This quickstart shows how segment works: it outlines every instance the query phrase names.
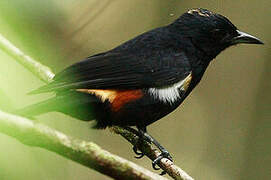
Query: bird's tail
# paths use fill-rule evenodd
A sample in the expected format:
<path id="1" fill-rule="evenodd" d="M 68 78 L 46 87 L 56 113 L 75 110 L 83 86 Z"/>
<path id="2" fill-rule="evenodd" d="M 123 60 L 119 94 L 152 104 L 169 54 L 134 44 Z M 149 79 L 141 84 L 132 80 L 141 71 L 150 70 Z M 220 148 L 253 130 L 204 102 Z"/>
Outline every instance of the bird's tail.
<path id="1" fill-rule="evenodd" d="M 31 105 L 18 110 L 16 110 L 12 113 L 18 114 L 17 115 L 25 117 L 32 119 L 34 119 L 35 116 L 49 112 L 54 111 L 56 111 L 56 108 L 57 102 L 55 98 L 52 98 L 47 100 L 34 104 Z"/>
<path id="2" fill-rule="evenodd" d="M 93 113 L 92 112 L 93 104 L 97 103 L 97 98 L 94 97 L 88 94 L 73 92 L 74 93 L 70 93 L 63 95 L 59 95 L 44 101 L 31 105 L 19 110 L 15 111 L 14 113 L 18 115 L 26 117 L 32 119 L 34 119 L 35 116 L 49 112 L 60 112 L 84 121 L 89 121 L 94 119 Z"/>

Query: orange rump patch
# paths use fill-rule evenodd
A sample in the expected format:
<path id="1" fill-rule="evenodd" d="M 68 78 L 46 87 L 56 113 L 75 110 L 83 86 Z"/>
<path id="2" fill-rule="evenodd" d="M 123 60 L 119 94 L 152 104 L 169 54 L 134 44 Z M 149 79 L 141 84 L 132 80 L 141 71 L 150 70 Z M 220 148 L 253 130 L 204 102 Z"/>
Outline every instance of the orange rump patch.
<path id="1" fill-rule="evenodd" d="M 140 90 L 124 90 L 122 91 L 117 91 L 117 94 L 115 98 L 112 103 L 112 109 L 113 111 L 117 111 L 124 105 L 129 102 L 133 101 L 142 97 L 143 96 L 143 92 Z"/>
<path id="2" fill-rule="evenodd" d="M 143 92 L 140 90 L 113 90 L 107 89 L 109 90 L 95 89 L 77 89 L 76 91 L 85 93 L 92 94 L 100 98 L 102 102 L 105 102 L 107 99 L 111 104 L 112 111 L 117 111 L 124 105 L 129 102 L 133 101 L 142 97 L 143 96 Z"/>

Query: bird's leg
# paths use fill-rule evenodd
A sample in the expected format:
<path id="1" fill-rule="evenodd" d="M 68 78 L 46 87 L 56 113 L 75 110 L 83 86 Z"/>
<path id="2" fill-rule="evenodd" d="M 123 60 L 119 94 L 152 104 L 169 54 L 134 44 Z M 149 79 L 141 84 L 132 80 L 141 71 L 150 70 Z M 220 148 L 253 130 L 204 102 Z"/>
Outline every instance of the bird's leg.
<path id="1" fill-rule="evenodd" d="M 156 165 L 160 162 L 162 158 L 166 158 L 170 160 L 170 161 L 174 161 L 173 160 L 171 156 L 167 150 L 156 140 L 149 134 L 148 135 L 146 127 L 138 127 L 137 126 L 138 130 L 137 132 L 135 129 L 128 127 L 126 127 L 124 128 L 132 133 L 137 135 L 140 139 L 141 140 L 145 140 L 150 143 L 153 143 L 161 152 L 161 153 L 152 163 L 153 169 L 158 170 L 161 168 L 157 168 Z M 139 152 L 137 147 L 135 146 L 132 148 L 136 155 L 140 155 L 139 156 L 135 156 L 135 158 L 141 158 L 145 155 L 141 152 Z M 164 171 L 160 174 L 163 175 L 167 172 Z"/>
<path id="2" fill-rule="evenodd" d="M 140 132 L 130 127 L 125 127 L 123 128 L 134 134 L 138 136 L 139 137 L 139 141 L 143 141 L 144 139 L 144 138 L 141 133 L 138 133 Z M 144 155 L 144 153 L 140 152 L 137 147 L 137 146 L 134 145 L 133 148 L 134 153 L 136 154 L 135 158 L 139 159 L 143 157 Z M 149 143 L 151 143 L 150 140 Z M 147 138 L 146 140 L 148 141 Z"/>
<path id="3" fill-rule="evenodd" d="M 146 140 L 154 144 L 161 152 L 161 153 L 152 163 L 153 169 L 158 170 L 161 168 L 157 168 L 156 165 L 160 162 L 162 158 L 166 158 L 170 160 L 171 161 L 173 161 L 172 157 L 166 149 L 156 140 L 149 134 L 148 135 L 146 127 L 138 127 L 138 133 L 141 134 L 141 137 Z M 165 174 L 164 170 L 161 174 Z"/>

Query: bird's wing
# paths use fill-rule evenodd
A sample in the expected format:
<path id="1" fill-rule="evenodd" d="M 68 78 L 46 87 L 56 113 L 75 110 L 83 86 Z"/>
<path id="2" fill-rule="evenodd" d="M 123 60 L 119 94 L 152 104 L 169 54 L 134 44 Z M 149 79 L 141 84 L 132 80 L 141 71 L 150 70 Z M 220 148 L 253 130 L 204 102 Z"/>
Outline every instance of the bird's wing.
<path id="1" fill-rule="evenodd" d="M 144 55 L 121 52 L 113 52 L 103 53 L 90 57 L 67 68 L 55 76 L 53 82 L 36 90 L 32 91 L 32 94 L 54 91 L 58 91 L 76 89 L 134 89 L 158 87 L 169 86 L 178 82 L 184 79 L 188 76 L 191 70 L 191 67 L 185 53 L 175 53 L 173 50 L 169 49 L 170 50 L 156 51 Z"/>

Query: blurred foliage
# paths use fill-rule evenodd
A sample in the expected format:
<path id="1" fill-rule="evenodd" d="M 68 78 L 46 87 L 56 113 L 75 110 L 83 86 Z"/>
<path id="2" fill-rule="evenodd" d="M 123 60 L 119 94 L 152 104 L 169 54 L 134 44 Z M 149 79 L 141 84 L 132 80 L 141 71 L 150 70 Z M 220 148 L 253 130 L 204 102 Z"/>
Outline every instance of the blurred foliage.
<path id="1" fill-rule="evenodd" d="M 188 9 L 196 7 L 203 7 L 225 15 L 242 30 L 252 34 L 260 38 L 265 42 L 265 46 L 256 46 L 242 45 L 228 49 L 216 58 L 207 71 L 202 81 L 192 94 L 178 110 L 149 127 L 151 134 L 155 137 L 171 152 L 176 163 L 183 168 L 196 179 L 270 179 L 271 152 L 270 109 L 271 96 L 270 77 L 271 28 L 270 13 L 271 1 L 265 0 L 229 1 L 215 0 L 203 1 L 197 0 L 191 1 L 169 0 L 129 0 L 69 0 L 63 1 L 49 0 L 45 1 L 37 0 L 0 0 L 0 32 L 18 47 L 31 56 L 49 66 L 56 72 L 71 64 L 96 53 L 108 50 L 125 41 L 141 33 L 156 27 L 170 23 Z M 0 134 L 0 179 L 8 180 L 27 179 L 38 179 L 42 180 L 55 179 L 109 179 L 101 174 L 49 152 L 39 149 L 24 146 L 12 138 Z M 42 85 L 40 81 L 0 50 L 0 108 L 4 110 L 10 109 L 9 105 L 13 104 L 17 109 L 46 98 L 51 95 L 26 96 L 26 93 Z M 88 123 L 78 121 L 58 113 L 50 113 L 39 117 L 39 121 L 71 135 L 95 142 L 110 151 L 151 169 L 150 162 L 147 158 L 140 160 L 136 160 L 129 144 L 124 140 L 108 131 L 100 131 L 91 129 Z"/>

